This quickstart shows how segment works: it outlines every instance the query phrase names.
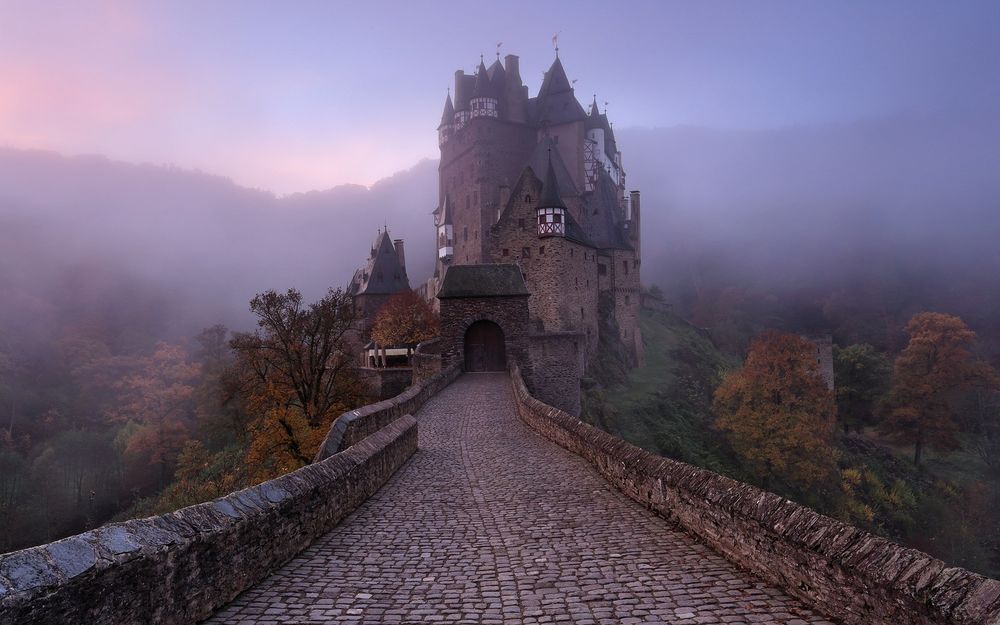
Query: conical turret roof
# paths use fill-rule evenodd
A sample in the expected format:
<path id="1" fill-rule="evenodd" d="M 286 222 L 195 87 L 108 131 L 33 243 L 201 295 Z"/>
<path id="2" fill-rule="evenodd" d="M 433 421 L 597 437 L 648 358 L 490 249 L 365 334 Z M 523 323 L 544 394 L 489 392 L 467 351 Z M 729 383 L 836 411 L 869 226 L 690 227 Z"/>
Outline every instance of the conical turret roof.
<path id="1" fill-rule="evenodd" d="M 447 96 L 441 120 L 439 127 L 449 125 L 453 123 L 455 111 L 449 90 L 449 92 Z"/>
<path id="2" fill-rule="evenodd" d="M 538 97 L 542 98 L 560 93 L 572 91 L 572 87 L 570 82 L 567 77 L 561 61 L 557 57 L 550 68 L 545 74 L 542 85 L 539 90 Z"/>
<path id="3" fill-rule="evenodd" d="M 551 152 L 551 148 L 549 148 L 547 165 L 541 193 L 537 205 L 538 208 L 561 208 L 565 210 L 568 209 L 559 194 L 558 185 L 552 161 Z"/>

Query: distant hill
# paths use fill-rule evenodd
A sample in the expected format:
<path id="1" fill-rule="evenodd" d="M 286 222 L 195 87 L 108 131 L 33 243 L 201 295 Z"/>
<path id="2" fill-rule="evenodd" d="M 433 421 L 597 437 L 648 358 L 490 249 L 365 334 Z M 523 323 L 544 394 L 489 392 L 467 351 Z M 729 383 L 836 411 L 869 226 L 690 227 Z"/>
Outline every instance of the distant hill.
<path id="1" fill-rule="evenodd" d="M 900 307 L 948 307 L 961 298 L 964 313 L 1000 308 L 995 289 L 986 289 L 1000 270 L 1000 184 L 996 148 L 1000 143 L 998 119 L 897 117 L 858 122 L 763 131 L 735 131 L 688 127 L 616 129 L 631 187 L 643 191 L 643 280 L 661 285 L 683 314 L 696 315 L 697 299 L 707 290 L 750 286 L 779 297 L 786 293 L 826 293 L 867 284 L 872 289 L 900 288 Z M 410 281 L 415 287 L 433 271 L 434 237 L 430 214 L 437 200 L 437 162 L 427 160 L 368 187 L 349 185 L 283 197 L 238 186 L 225 178 L 174 167 L 128 164 L 97 157 L 66 157 L 50 153 L 0 148 L 0 288 L 8 301 L 49 300 L 65 281 L 99 290 L 126 279 L 151 290 L 160 301 L 166 332 L 186 335 L 218 320 L 237 327 L 248 324 L 247 300 L 262 289 L 297 287 L 310 297 L 345 283 L 366 257 L 377 227 L 388 224 L 393 235 L 406 239 Z"/>

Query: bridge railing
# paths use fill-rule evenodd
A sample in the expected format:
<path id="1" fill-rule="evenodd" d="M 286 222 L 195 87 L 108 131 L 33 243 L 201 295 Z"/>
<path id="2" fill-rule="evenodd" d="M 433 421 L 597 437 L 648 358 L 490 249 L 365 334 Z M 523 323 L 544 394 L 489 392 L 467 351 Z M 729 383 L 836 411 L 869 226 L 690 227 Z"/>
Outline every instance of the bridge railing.
<path id="1" fill-rule="evenodd" d="M 415 383 L 395 397 L 343 413 L 333 423 L 314 460 L 318 462 L 348 448 L 406 414 L 414 414 L 427 400 L 456 379 L 461 372 L 461 363 L 456 363 L 424 381 Z"/>
<path id="2" fill-rule="evenodd" d="M 1000 623 L 1000 582 L 943 562 L 915 549 L 906 548 L 755 487 L 699 468 L 652 454 L 585 423 L 530 396 L 516 363 L 510 364 L 513 391 L 519 416 L 528 426 L 559 445 L 583 457 L 623 493 L 695 535 L 725 557 L 847 624 L 868 625 L 928 624 L 993 625 Z"/>
<path id="3" fill-rule="evenodd" d="M 201 620 L 276 569 L 333 527 L 377 491 L 417 449 L 417 422 L 407 414 L 343 452 L 274 479 L 214 500 L 155 517 L 110 524 L 66 539 L 0 556 L 0 625 L 117 624 L 192 624 Z"/>

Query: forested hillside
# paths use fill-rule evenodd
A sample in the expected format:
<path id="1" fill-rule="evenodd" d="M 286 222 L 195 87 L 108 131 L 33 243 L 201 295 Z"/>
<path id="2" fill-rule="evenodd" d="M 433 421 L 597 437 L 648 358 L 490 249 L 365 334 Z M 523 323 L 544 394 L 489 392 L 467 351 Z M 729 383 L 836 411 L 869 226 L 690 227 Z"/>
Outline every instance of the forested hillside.
<path id="1" fill-rule="evenodd" d="M 849 417 L 852 397 L 842 390 L 859 379 L 844 370 L 863 358 L 887 363 L 899 354 L 836 348 L 842 391 L 837 398 L 838 419 L 852 419 L 845 431 L 842 420 L 829 426 L 829 437 L 811 443 L 826 446 L 836 462 L 829 473 L 804 488 L 793 463 L 784 473 L 763 474 L 755 469 L 752 460 L 739 452 L 720 426 L 716 393 L 725 378 L 741 370 L 743 356 L 723 352 L 704 332 L 672 312 L 644 311 L 641 319 L 647 356 L 645 365 L 630 372 L 624 382 L 590 391 L 584 419 L 648 450 L 762 486 L 828 514 L 928 552 L 947 561 L 995 577 L 1000 573 L 1000 432 L 1000 402 L 975 404 L 976 392 L 972 404 L 960 403 L 956 418 L 956 447 L 943 446 L 927 453 L 919 466 L 914 464 L 912 444 L 899 444 L 883 426 L 886 412 L 874 397 L 864 419 Z M 891 368 L 882 367 L 873 376 L 884 376 L 882 392 L 888 394 Z"/>

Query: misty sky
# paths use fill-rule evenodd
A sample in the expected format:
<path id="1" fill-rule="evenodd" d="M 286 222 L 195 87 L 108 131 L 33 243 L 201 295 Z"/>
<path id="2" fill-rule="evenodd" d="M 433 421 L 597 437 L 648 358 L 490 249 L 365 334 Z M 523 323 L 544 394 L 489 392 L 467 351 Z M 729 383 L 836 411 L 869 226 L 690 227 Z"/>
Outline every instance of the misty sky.
<path id="1" fill-rule="evenodd" d="M 287 193 L 351 182 L 367 184 L 437 154 L 435 125 L 455 68 L 473 69 L 481 54 L 494 59 L 496 42 L 504 42 L 500 52 L 521 55 L 522 74 L 534 94 L 553 56 L 551 37 L 558 32 L 562 59 L 582 101 L 596 91 L 618 127 L 696 125 L 730 129 L 757 129 L 898 115 L 972 115 L 1000 108 L 1000 2 L 702 2 L 698 3 L 538 2 L 157 2 L 0 0 L 0 145 L 47 149 L 69 154 L 96 153 L 127 161 L 169 163 L 225 175 L 241 184 Z"/>

